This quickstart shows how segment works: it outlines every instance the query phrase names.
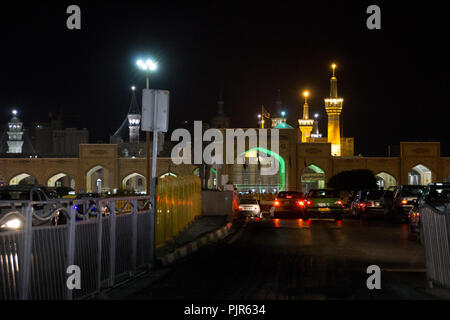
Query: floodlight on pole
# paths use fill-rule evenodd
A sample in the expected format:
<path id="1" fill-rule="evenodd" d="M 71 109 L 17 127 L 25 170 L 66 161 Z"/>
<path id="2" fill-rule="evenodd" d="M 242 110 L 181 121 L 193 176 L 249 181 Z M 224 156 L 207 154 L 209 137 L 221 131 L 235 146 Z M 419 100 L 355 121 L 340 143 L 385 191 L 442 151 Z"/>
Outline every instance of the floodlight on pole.
<path id="1" fill-rule="evenodd" d="M 285 113 L 285 111 L 282 111 L 281 114 L 284 119 Z"/>
<path id="2" fill-rule="evenodd" d="M 18 112 L 15 108 L 13 111 L 12 109 L 12 114 L 15 115 L 19 114 L 18 113 Z"/>
<path id="3" fill-rule="evenodd" d="M 133 91 L 135 91 L 136 87 L 135 89 L 135 86 L 132 86 L 131 89 Z"/>

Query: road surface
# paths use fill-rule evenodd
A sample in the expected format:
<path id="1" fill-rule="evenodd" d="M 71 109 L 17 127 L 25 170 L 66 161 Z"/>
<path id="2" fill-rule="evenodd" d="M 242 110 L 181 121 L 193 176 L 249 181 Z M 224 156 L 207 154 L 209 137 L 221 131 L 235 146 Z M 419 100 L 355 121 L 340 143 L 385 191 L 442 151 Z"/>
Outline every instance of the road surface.
<path id="1" fill-rule="evenodd" d="M 274 300 L 295 299 L 419 299 L 427 298 L 421 292 L 426 286 L 424 255 L 423 248 L 418 242 L 409 240 L 407 225 L 386 224 L 382 221 L 358 221 L 349 219 L 339 222 L 328 220 L 273 219 L 264 216 L 263 220 L 248 220 L 240 231 L 221 242 L 203 248 L 169 267 L 161 279 L 121 298 L 130 299 L 240 299 Z M 381 269 L 381 290 L 368 290 L 366 283 L 368 276 L 367 267 L 371 265 L 378 265 Z"/>

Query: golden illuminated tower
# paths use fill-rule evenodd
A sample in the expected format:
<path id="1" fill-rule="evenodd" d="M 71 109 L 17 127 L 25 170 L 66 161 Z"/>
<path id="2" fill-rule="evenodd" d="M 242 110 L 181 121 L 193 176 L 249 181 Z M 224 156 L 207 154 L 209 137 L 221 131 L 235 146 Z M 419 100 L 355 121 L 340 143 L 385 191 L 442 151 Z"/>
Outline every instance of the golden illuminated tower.
<path id="1" fill-rule="evenodd" d="M 307 97 L 309 96 L 309 92 L 304 90 L 303 94 L 305 98 L 305 102 L 303 106 L 303 118 L 298 120 L 299 125 L 301 132 L 301 142 L 307 142 L 307 138 L 309 138 L 311 134 L 312 128 L 313 130 L 314 121 L 313 119 L 309 119 L 309 107 L 307 101 Z"/>
<path id="2" fill-rule="evenodd" d="M 325 99 L 325 107 L 328 117 L 328 142 L 331 143 L 331 150 L 333 156 L 341 156 L 341 147 L 340 126 L 340 122 L 339 118 L 342 111 L 343 103 L 343 98 L 338 98 L 337 87 L 337 79 L 335 76 L 335 71 L 336 65 L 334 64 L 332 65 L 333 73 L 330 82 L 330 97 Z"/>

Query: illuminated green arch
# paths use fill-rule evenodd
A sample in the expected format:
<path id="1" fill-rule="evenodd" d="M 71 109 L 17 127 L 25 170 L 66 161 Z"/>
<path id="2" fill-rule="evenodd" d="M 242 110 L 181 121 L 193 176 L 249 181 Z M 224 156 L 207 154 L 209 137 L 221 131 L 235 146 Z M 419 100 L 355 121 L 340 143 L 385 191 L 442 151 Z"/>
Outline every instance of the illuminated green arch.
<path id="1" fill-rule="evenodd" d="M 273 157 L 277 160 L 279 164 L 280 178 L 280 182 L 279 191 L 281 191 L 285 190 L 285 162 L 283 158 L 278 154 L 268 149 L 266 149 L 261 147 L 257 147 L 246 151 L 237 156 L 241 157 L 250 152 L 255 151 L 255 150 L 266 154 Z"/>
<path id="2" fill-rule="evenodd" d="M 197 169 L 194 169 L 193 174 L 198 175 L 199 175 L 199 168 L 195 168 Z M 217 171 L 213 168 L 211 168 L 210 171 L 212 171 L 217 178 Z"/>

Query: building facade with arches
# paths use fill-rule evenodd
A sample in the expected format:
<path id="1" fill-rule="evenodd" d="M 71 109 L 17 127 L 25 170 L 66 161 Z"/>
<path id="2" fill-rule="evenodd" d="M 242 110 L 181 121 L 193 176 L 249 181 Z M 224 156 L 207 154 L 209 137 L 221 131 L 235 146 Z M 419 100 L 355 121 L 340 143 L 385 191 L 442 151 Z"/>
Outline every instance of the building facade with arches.
<path id="1" fill-rule="evenodd" d="M 358 169 L 369 169 L 376 175 L 379 186 L 385 189 L 391 186 L 402 184 L 420 184 L 425 185 L 431 182 L 450 182 L 450 157 L 440 157 L 440 142 L 400 142 L 400 157 L 390 157 L 332 156 L 331 143 L 301 143 L 297 129 L 279 129 L 279 150 L 277 154 L 271 151 L 270 142 L 267 148 L 250 148 L 247 141 L 244 164 L 235 164 L 213 165 L 208 183 L 210 189 L 221 189 L 226 184 L 232 184 L 239 190 L 266 193 L 272 193 L 284 190 L 295 190 L 305 192 L 313 188 L 324 188 L 332 176 L 342 171 Z M 49 186 L 70 186 L 78 192 L 112 192 L 119 189 L 133 189 L 139 192 L 145 192 L 146 178 L 145 158 L 118 157 L 116 144 L 81 144 L 78 158 L 0 158 L 0 182 L 4 185 L 12 185 L 24 183 L 37 183 Z M 170 158 L 158 158 L 157 167 L 157 177 L 198 174 L 198 166 L 187 164 L 175 165 Z M 280 169 L 275 175 L 260 175 L 260 169 L 270 164 L 264 162 L 268 153 L 273 155 L 272 161 L 277 161 Z M 259 158 L 258 164 L 250 164 L 251 157 Z"/>

